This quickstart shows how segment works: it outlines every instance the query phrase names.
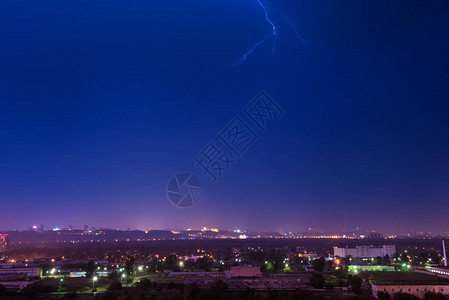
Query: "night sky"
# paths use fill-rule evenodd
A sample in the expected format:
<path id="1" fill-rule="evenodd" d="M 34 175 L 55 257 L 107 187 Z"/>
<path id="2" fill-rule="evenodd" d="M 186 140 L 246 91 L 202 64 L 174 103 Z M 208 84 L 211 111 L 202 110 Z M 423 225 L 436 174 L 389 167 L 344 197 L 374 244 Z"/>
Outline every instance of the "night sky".
<path id="1" fill-rule="evenodd" d="M 125 1 L 108 0 L 40 1 L 4 0 L 0 5 L 0 229 L 24 229 L 32 225 L 58 226 L 79 228 L 83 226 L 152 229 L 200 227 L 243 228 L 255 230 L 301 229 L 310 227 L 343 231 L 346 217 L 347 228 L 377 229 L 386 232 L 418 230 L 429 231 L 449 231 L 449 2 L 442 0 L 330 0 L 262 1 L 277 29 L 277 43 L 273 54 L 271 38 L 262 44 L 237 67 L 232 66 L 256 43 L 271 33 L 272 28 L 257 0 Z M 257 141 L 214 183 L 195 167 L 193 157 L 227 125 L 261 90 L 265 90 L 284 110 L 284 116 L 273 120 Z M 166 189 L 168 181 L 178 172 L 192 172 L 201 180 L 204 190 L 198 205 L 187 209 L 178 209 L 167 200 Z M 280 12 L 296 24 L 297 31 L 307 42 L 298 39 L 293 28 Z"/>

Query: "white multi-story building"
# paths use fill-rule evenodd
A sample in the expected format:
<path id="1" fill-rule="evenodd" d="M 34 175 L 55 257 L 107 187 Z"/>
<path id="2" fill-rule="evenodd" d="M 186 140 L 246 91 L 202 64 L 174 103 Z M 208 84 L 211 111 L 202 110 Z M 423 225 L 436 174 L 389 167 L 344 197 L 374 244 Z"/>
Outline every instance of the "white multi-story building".
<path id="1" fill-rule="evenodd" d="M 383 257 L 386 255 L 393 256 L 396 251 L 396 247 L 393 245 L 383 245 L 382 247 L 362 246 L 357 246 L 354 248 L 342 248 L 334 247 L 334 256 L 345 257 L 350 256 L 356 258 L 368 258 Z"/>

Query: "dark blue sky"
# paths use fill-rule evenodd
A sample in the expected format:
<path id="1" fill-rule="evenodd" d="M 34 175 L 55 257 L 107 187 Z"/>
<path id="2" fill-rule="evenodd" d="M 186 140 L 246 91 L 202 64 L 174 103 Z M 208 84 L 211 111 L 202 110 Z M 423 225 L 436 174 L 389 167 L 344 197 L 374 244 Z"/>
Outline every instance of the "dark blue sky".
<path id="1" fill-rule="evenodd" d="M 285 228 L 294 230 L 309 227 L 342 230 L 346 213 L 347 226 L 387 231 L 448 230 L 449 168 L 449 2 L 441 0 L 401 0 L 263 1 L 278 32 L 276 51 L 271 53 L 271 39 L 260 46 L 238 67 L 230 68 L 251 46 L 272 31 L 257 0 L 132 1 L 60 1 L 46 0 L 34 2 L 6 0 L 0 6 L 0 198 L 2 209 L 0 229 L 22 228 L 43 223 L 47 226 L 109 226 L 138 228 L 235 227 L 263 230 Z M 215 185 L 201 175 L 191 159 L 263 88 L 285 109 L 285 116 L 271 123 L 269 129 Z M 195 172 L 206 188 L 200 202 L 191 209 L 177 209 L 167 201 L 165 191 L 168 180 L 179 171 Z M 279 11 L 296 23 L 299 34 L 310 42 L 304 46 Z"/>

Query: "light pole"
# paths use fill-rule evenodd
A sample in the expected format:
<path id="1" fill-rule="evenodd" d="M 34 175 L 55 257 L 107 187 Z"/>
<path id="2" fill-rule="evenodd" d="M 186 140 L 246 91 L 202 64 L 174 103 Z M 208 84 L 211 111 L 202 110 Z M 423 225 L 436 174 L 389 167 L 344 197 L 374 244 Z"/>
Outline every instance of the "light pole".
<path id="1" fill-rule="evenodd" d="M 95 283 L 98 279 L 97 275 L 96 277 L 95 275 L 93 278 L 92 284 L 93 282 L 93 287 L 92 290 L 94 294 L 95 287 Z"/>
<path id="2" fill-rule="evenodd" d="M 63 278 L 60 278 L 59 282 L 60 280 L 59 285 L 59 292 L 61 293 L 62 284 L 63 280 Z"/>
<path id="3" fill-rule="evenodd" d="M 121 281 L 123 285 L 123 279 L 124 279 L 126 275 L 123 273 L 121 277 Z"/>

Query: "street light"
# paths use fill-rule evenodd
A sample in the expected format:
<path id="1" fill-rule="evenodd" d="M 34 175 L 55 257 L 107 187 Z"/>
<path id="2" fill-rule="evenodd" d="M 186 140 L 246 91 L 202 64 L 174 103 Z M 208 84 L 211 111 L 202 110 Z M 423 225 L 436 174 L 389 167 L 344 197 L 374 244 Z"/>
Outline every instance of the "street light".
<path id="1" fill-rule="evenodd" d="M 123 285 L 123 279 L 124 279 L 126 275 L 123 273 L 121 277 L 121 281 Z"/>
<path id="2" fill-rule="evenodd" d="M 60 292 L 61 292 L 62 282 L 63 282 L 63 278 L 60 278 L 60 282 L 59 287 Z"/>
<path id="3" fill-rule="evenodd" d="M 95 283 L 98 279 L 97 275 L 96 277 L 95 275 L 93 278 L 93 286 L 92 290 L 94 291 L 95 287 Z"/>

